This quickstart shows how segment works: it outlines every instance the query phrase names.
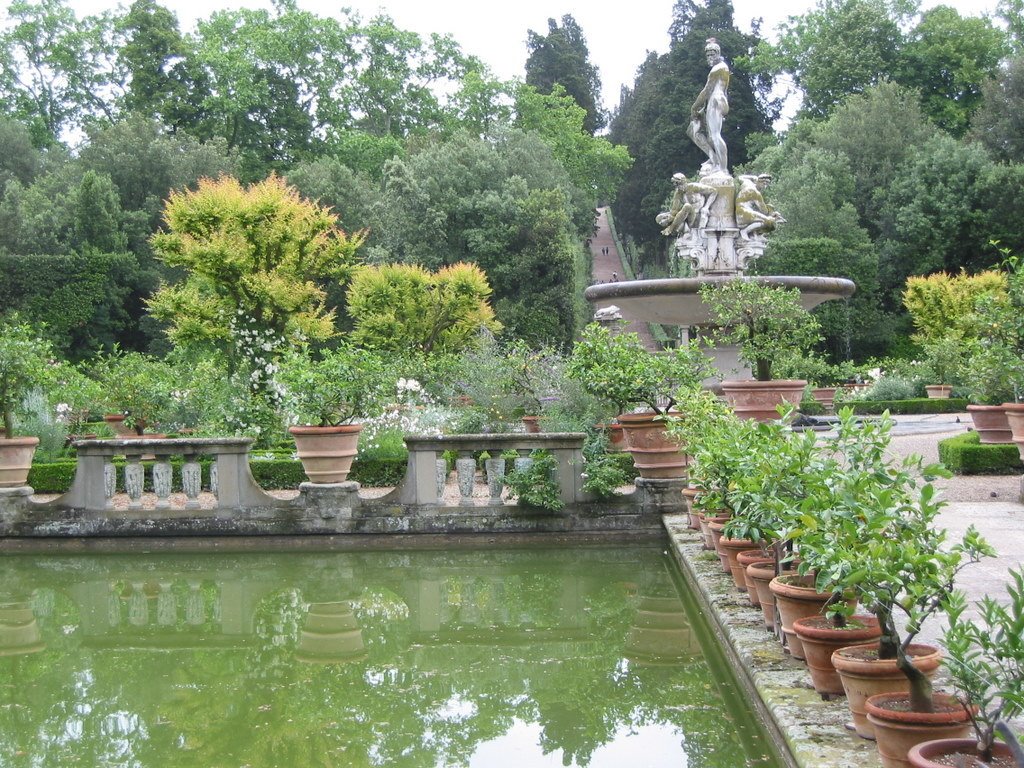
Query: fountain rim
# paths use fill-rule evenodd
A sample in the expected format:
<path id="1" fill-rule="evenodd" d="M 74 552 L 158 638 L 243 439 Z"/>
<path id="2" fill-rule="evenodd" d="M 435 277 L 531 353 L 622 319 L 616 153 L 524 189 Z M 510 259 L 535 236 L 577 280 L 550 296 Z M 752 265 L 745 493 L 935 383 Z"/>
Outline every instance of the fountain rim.
<path id="1" fill-rule="evenodd" d="M 856 287 L 854 282 L 846 278 L 815 276 L 711 275 L 701 277 L 634 280 L 592 285 L 585 290 L 584 297 L 599 308 L 615 304 L 636 320 L 684 326 L 708 323 L 707 309 L 698 296 L 701 286 L 739 280 L 765 283 L 786 288 L 795 288 L 801 292 L 801 304 L 808 310 L 825 301 L 848 298 L 854 294 Z M 679 301 L 685 297 L 694 297 L 696 301 Z"/>

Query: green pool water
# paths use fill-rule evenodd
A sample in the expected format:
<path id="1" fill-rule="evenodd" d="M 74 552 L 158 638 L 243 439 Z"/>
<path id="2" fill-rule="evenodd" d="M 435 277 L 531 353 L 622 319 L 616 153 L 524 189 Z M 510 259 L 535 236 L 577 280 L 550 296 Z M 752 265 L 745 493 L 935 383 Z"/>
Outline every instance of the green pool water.
<path id="1" fill-rule="evenodd" d="M 703 651 L 711 641 L 668 556 L 657 547 L 333 553 L 0 556 L 0 766 L 288 767 L 333 766 L 630 766 L 706 766 L 775 768 L 777 758 L 717 653 Z"/>

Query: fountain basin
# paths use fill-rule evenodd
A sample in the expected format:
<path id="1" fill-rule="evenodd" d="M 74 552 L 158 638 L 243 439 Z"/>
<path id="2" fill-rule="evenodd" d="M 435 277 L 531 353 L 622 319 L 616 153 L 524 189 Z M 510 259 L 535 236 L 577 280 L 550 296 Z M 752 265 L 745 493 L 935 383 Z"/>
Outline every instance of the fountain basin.
<path id="1" fill-rule="evenodd" d="M 699 296 L 701 286 L 735 280 L 757 281 L 800 290 L 802 307 L 812 309 L 825 301 L 850 297 L 856 291 L 854 282 L 845 278 L 813 276 L 707 276 L 699 278 L 679 278 L 626 281 L 589 286 L 584 297 L 598 309 L 613 305 L 619 307 L 626 316 L 640 321 L 682 326 L 706 325 L 710 322 L 708 309 Z"/>

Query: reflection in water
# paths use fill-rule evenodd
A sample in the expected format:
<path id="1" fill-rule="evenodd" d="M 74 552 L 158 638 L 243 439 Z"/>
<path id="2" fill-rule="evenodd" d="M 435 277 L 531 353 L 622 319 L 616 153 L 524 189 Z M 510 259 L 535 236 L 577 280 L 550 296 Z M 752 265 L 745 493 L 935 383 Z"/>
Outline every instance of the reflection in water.
<path id="1" fill-rule="evenodd" d="M 670 561 L 649 547 L 574 550 L 162 556 L 3 557 L 0 565 L 0 762 L 3 766 L 296 766 L 621 765 L 642 755 L 643 765 L 774 766 L 763 736 L 727 680 L 713 677 L 700 649 L 707 636 L 676 589 Z"/>

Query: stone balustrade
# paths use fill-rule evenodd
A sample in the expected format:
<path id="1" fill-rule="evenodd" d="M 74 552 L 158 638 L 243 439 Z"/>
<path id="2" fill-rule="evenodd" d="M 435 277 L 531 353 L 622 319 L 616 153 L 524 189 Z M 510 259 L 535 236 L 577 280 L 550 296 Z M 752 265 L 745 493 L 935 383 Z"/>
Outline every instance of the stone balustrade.
<path id="1" fill-rule="evenodd" d="M 435 505 L 443 502 L 443 491 L 447 478 L 447 460 L 441 457 L 447 452 L 456 452 L 455 470 L 461 504 L 471 503 L 477 463 L 474 457 L 486 451 L 492 458 L 486 461 L 485 473 L 490 495 L 489 504 L 502 506 L 501 481 L 510 463 L 503 456 L 513 452 L 523 459 L 536 450 L 545 450 L 553 455 L 557 464 L 557 481 L 562 502 L 568 505 L 591 500 L 582 487 L 583 454 L 582 449 L 585 436 L 581 433 L 537 433 L 533 434 L 472 434 L 431 437 L 411 435 L 404 438 L 409 452 L 406 477 L 394 494 L 402 504 Z"/>
<path id="2" fill-rule="evenodd" d="M 46 501 L 35 499 L 31 487 L 0 489 L 0 537 L 179 536 L 436 533 L 660 532 L 660 514 L 681 512 L 683 480 L 636 480 L 636 491 L 599 501 L 583 490 L 583 434 L 573 433 L 424 436 L 406 436 L 409 451 L 406 476 L 396 488 L 384 495 L 360 494 L 359 483 L 319 484 L 303 482 L 296 497 L 281 499 L 264 492 L 254 480 L 249 467 L 249 438 L 84 440 L 76 442 L 78 460 L 72 488 L 62 496 Z M 534 450 L 550 451 L 556 462 L 555 476 L 565 508 L 557 512 L 524 507 L 503 497 L 502 488 L 508 462 L 526 461 Z M 445 453 L 454 452 L 458 496 L 445 492 L 449 474 Z M 486 498 L 476 483 L 477 459 L 484 450 L 491 458 L 485 462 Z M 209 479 L 204 488 L 202 480 L 207 457 L 210 461 Z"/>
<path id="3" fill-rule="evenodd" d="M 249 450 L 253 440 L 246 438 L 141 439 L 85 440 L 76 442 L 77 466 L 73 485 L 67 493 L 47 505 L 54 508 L 71 508 L 91 512 L 112 510 L 117 480 L 116 457 L 125 457 L 122 479 L 130 510 L 141 510 L 146 471 L 143 460 L 151 461 L 150 476 L 157 511 L 172 509 L 171 494 L 177 491 L 185 495 L 184 510 L 202 510 L 199 498 L 202 491 L 200 457 L 212 457 L 208 490 L 215 496 L 215 510 L 226 512 L 256 506 L 273 506 L 280 501 L 265 493 L 254 480 L 249 469 Z M 172 460 L 175 456 L 182 459 L 179 482 L 175 484 Z"/>

